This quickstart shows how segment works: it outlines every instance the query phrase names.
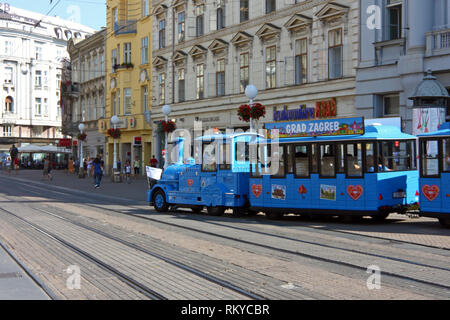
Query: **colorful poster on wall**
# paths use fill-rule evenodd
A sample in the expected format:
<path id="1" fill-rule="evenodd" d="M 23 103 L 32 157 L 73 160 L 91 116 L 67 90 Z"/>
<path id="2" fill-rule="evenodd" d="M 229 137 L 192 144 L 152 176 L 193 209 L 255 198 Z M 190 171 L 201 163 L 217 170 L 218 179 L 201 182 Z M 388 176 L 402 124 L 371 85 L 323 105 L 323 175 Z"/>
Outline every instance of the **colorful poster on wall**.
<path id="1" fill-rule="evenodd" d="M 271 199 L 284 200 L 286 199 L 286 186 L 284 185 L 276 185 L 272 184 L 271 196 L 273 198 Z"/>
<path id="2" fill-rule="evenodd" d="M 413 109 L 413 130 L 412 135 L 419 135 L 425 133 L 436 132 L 441 125 L 441 124 L 445 123 L 446 112 L 446 108 L 421 108 L 417 109 Z"/>
<path id="3" fill-rule="evenodd" d="M 271 130 L 279 130 L 279 138 L 309 137 L 314 136 L 328 136 L 351 135 L 360 135 L 364 134 L 364 120 L 361 116 L 356 118 L 346 118 L 322 120 L 303 121 L 291 122 L 269 123 L 265 124 L 265 129 L 268 129 L 268 138 L 275 138 L 275 133 Z"/>
<path id="4" fill-rule="evenodd" d="M 320 199 L 325 200 L 336 201 L 336 186 L 324 185 L 320 185 Z"/>

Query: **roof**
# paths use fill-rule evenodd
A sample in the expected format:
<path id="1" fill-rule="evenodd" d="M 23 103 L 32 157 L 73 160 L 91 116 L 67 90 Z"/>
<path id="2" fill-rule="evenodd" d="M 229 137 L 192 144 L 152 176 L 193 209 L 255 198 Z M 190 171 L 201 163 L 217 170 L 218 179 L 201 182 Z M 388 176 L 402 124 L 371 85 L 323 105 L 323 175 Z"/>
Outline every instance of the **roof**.
<path id="1" fill-rule="evenodd" d="M 430 98 L 434 97 L 435 98 L 450 98 L 446 88 L 438 81 L 436 77 L 432 75 L 432 71 L 428 68 L 427 73 L 422 82 L 417 86 L 412 97 L 408 98 L 411 100 L 418 98 L 426 98 L 424 97 Z"/>

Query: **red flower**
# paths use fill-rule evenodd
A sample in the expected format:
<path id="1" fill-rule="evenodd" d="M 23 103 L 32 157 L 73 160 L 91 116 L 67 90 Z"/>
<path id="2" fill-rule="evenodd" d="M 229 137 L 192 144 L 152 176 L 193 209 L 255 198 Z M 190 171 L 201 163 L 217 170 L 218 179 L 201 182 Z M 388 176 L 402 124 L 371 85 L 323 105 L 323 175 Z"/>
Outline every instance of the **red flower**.
<path id="1" fill-rule="evenodd" d="M 249 119 L 254 119 L 258 120 L 262 117 L 265 117 L 266 111 L 265 106 L 264 106 L 259 103 L 255 103 L 250 107 L 249 105 L 245 104 L 246 105 L 241 105 L 239 109 L 238 110 L 238 115 L 240 120 L 243 121 L 248 122 L 251 120 Z"/>
<path id="2" fill-rule="evenodd" d="M 77 135 L 77 139 L 84 142 L 86 140 L 87 136 L 85 133 L 80 133 Z"/>
<path id="3" fill-rule="evenodd" d="M 120 129 L 117 129 L 111 128 L 107 130 L 107 134 L 111 137 L 115 139 L 116 139 L 120 138 L 121 134 L 121 133 Z"/>
<path id="4" fill-rule="evenodd" d="M 168 120 L 170 121 L 161 121 L 162 129 L 163 127 L 164 132 L 169 133 L 170 133 L 176 130 L 176 126 L 175 122 Z"/>
<path id="5" fill-rule="evenodd" d="M 242 121 L 249 122 L 251 117 L 251 109 L 249 105 L 245 104 L 246 105 L 241 105 L 239 109 L 238 110 L 238 115 L 240 120 Z"/>

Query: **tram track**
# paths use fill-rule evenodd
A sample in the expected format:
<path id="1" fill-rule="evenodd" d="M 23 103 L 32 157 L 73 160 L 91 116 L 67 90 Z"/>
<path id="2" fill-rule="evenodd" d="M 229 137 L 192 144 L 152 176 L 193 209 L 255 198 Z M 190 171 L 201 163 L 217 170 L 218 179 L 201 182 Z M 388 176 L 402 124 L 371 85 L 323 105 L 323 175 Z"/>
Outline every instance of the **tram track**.
<path id="1" fill-rule="evenodd" d="M 135 213 L 131 214 L 120 210 L 108 208 L 109 209 L 93 204 L 82 204 L 85 206 L 99 209 L 105 212 L 110 211 L 124 215 L 123 214 L 169 226 L 177 228 L 180 228 L 194 232 L 201 233 L 209 236 L 213 236 L 228 240 L 235 241 L 271 250 L 279 251 L 287 254 L 291 254 L 311 259 L 329 263 L 336 264 L 360 270 L 361 271 L 366 269 L 358 265 L 346 262 L 339 261 L 322 257 L 315 256 L 300 252 L 272 246 L 227 236 L 221 235 L 198 229 L 156 219 L 141 216 Z M 450 286 L 414 278 L 385 271 L 384 274 L 395 278 L 427 285 L 442 289 L 449 290 Z M 434 268 L 443 271 L 447 271 L 450 269 L 437 267 L 421 264 L 416 264 L 418 266 Z M 389 257 L 378 256 L 376 257 L 389 259 Z M 342 250 L 342 248 L 335 247 L 332 249 Z M 276 237 L 276 235 L 270 234 L 266 234 L 269 236 Z M 408 261 L 397 260 L 400 262 L 408 263 Z M 366 254 L 366 252 L 356 252 L 362 254 Z M 408 244 L 417 245 L 414 243 L 410 243 Z M 64 194 L 63 192 L 59 192 L 57 193 Z M 385 240 L 391 240 L 390 238 Z M 414 264 L 412 261 L 411 264 Z"/>

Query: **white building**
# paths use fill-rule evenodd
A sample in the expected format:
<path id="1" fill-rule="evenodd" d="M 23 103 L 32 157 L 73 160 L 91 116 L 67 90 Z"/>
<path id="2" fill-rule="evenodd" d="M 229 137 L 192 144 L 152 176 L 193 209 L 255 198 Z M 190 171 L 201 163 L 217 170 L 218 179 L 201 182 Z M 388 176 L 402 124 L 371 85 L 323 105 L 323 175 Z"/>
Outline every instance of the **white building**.
<path id="1" fill-rule="evenodd" d="M 0 13 L 0 84 L 2 88 L 0 95 L 1 106 L 0 111 L 0 150 L 8 150 L 13 142 L 19 145 L 26 143 L 55 143 L 57 139 L 62 137 L 60 132 L 61 124 L 60 92 L 61 80 L 61 59 L 69 56 L 66 49 L 67 41 L 71 38 L 84 38 L 95 31 L 91 28 L 69 21 L 47 16 L 17 8 L 6 6 Z"/>
<path id="2" fill-rule="evenodd" d="M 240 105 L 249 102 L 244 93 L 245 86 L 252 83 L 260 90 L 256 100 L 266 106 L 266 116 L 261 122 L 283 121 L 288 109 L 299 116 L 299 109 L 308 109 L 310 113 L 320 117 L 335 116 L 343 117 L 355 115 L 355 79 L 359 47 L 359 9 L 357 0 L 295 0 L 277 1 L 245 0 L 239 1 L 223 0 L 219 1 L 153 0 L 154 27 L 153 50 L 153 113 L 155 154 L 161 155 L 163 134 L 157 132 L 157 122 L 162 119 L 161 106 L 168 103 L 172 108 L 171 118 L 177 119 L 177 127 L 193 130 L 194 120 L 202 121 L 204 128 L 248 128 L 249 124 L 238 120 L 237 111 Z M 334 104 L 336 112 L 327 113 Z"/>

